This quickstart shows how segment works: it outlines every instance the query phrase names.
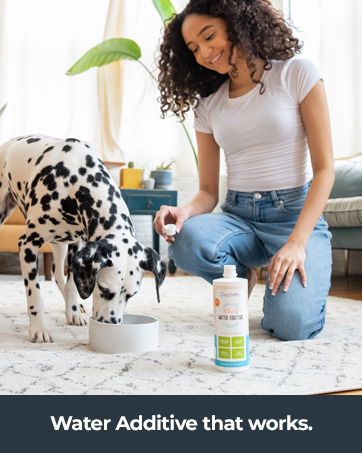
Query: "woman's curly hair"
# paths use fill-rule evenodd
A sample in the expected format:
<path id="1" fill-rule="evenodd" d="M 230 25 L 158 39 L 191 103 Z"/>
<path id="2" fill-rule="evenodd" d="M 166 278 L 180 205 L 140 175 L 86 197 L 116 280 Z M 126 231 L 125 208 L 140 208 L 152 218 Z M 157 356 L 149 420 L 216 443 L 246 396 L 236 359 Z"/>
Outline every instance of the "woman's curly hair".
<path id="1" fill-rule="evenodd" d="M 231 43 L 231 53 L 229 59 L 229 64 L 234 67 L 231 73 L 232 78 L 238 75 L 236 66 L 231 63 L 231 56 L 234 48 L 241 50 L 247 55 L 246 63 L 250 71 L 250 76 L 254 83 L 260 83 L 260 94 L 264 92 L 263 82 L 253 79 L 257 69 L 254 59 L 260 59 L 264 61 L 264 70 L 270 70 L 272 66 L 271 60 L 288 60 L 301 51 L 302 45 L 298 39 L 294 37 L 291 29 L 278 11 L 273 8 L 270 0 L 191 0 L 182 12 L 173 16 L 171 21 L 167 23 L 160 49 L 158 85 L 161 95 L 158 100 L 161 104 L 162 118 L 170 111 L 175 114 L 183 122 L 185 118 L 185 113 L 198 104 L 198 99 L 214 93 L 224 82 L 230 76 L 205 68 L 197 63 L 193 54 L 186 45 L 182 36 L 181 29 L 183 22 L 188 15 L 194 14 L 205 15 L 215 18 L 221 18 L 226 22 L 228 38 Z"/>

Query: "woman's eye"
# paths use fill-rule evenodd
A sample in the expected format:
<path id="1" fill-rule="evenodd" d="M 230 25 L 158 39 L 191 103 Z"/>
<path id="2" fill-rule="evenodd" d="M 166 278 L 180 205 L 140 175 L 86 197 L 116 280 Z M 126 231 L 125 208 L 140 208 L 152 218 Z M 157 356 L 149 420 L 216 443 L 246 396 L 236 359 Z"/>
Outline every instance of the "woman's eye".
<path id="1" fill-rule="evenodd" d="M 192 50 L 193 53 L 196 53 L 198 49 L 197 47 L 196 49 Z"/>
<path id="2" fill-rule="evenodd" d="M 213 33 L 205 39 L 208 41 L 210 40 L 214 37 L 214 33 Z"/>

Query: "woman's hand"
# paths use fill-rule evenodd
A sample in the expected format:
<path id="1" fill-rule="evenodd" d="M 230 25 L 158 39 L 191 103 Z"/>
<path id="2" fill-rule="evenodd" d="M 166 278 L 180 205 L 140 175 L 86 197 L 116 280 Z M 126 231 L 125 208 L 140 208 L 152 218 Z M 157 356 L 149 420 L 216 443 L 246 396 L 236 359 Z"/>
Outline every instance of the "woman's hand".
<path id="1" fill-rule="evenodd" d="M 164 229 L 165 225 L 170 224 L 175 224 L 177 233 L 179 233 L 184 223 L 188 216 L 184 207 L 176 207 L 163 205 L 160 209 L 156 214 L 155 219 L 153 223 L 153 227 L 155 228 L 156 232 L 165 238 L 167 242 L 171 245 L 174 240 L 174 236 L 167 236 Z"/>
<path id="2" fill-rule="evenodd" d="M 285 292 L 288 291 L 292 279 L 296 270 L 299 270 L 301 277 L 303 286 L 305 287 L 307 283 L 307 278 L 304 266 L 306 256 L 304 247 L 299 245 L 293 244 L 287 242 L 272 258 L 268 267 L 269 279 L 269 287 L 272 291 L 272 296 L 275 296 L 284 277 L 286 277 L 283 289 Z"/>

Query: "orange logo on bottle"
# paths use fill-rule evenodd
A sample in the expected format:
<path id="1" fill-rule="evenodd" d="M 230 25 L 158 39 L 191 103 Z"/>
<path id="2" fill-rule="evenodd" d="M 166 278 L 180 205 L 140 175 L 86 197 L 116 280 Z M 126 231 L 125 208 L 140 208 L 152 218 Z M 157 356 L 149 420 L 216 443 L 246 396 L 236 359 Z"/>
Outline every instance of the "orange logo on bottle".
<path id="1" fill-rule="evenodd" d="M 217 306 L 217 308 L 220 304 L 219 298 L 218 300 L 216 297 L 215 302 L 215 306 Z"/>

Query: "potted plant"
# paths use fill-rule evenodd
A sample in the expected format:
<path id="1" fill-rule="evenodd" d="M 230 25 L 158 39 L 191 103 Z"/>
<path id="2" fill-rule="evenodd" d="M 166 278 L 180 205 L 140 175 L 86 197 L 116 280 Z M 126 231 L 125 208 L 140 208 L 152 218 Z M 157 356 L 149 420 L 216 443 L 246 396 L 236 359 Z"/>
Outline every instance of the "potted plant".
<path id="1" fill-rule="evenodd" d="M 166 165 L 163 161 L 161 165 L 160 165 L 156 167 L 156 170 L 151 171 L 151 178 L 155 179 L 155 188 L 162 189 L 168 189 L 172 183 L 172 179 L 173 173 L 171 169 L 170 170 L 171 166 L 175 161 L 173 161 Z"/>
<path id="2" fill-rule="evenodd" d="M 152 72 L 145 66 L 141 60 L 141 51 L 137 43 L 133 40 L 122 38 L 112 38 L 104 41 L 91 49 L 85 54 L 67 71 L 67 75 L 75 75 L 83 72 L 93 67 L 99 67 L 120 60 L 132 60 L 138 62 L 149 74 L 157 84 L 157 80 Z M 152 1 L 164 24 L 173 17 L 176 11 L 170 0 L 152 0 Z M 187 129 L 182 121 L 181 125 L 186 135 L 192 150 L 194 156 L 196 167 L 198 167 L 198 161 L 197 154 Z"/>

